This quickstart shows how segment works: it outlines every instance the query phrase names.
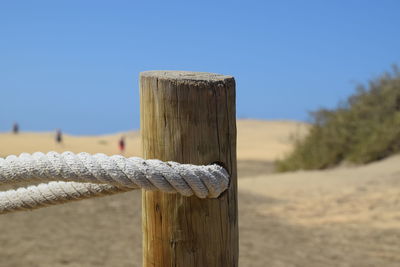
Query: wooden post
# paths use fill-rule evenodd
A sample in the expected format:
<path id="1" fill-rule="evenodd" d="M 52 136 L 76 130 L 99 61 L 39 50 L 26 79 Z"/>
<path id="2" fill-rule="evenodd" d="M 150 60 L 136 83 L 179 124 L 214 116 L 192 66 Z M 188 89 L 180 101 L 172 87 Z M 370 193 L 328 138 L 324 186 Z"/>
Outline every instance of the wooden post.
<path id="1" fill-rule="evenodd" d="M 169 266 L 186 267 L 197 266 L 202 267 L 225 266 L 233 267 L 238 265 L 238 231 L 236 149 L 235 83 L 234 77 L 215 74 L 177 71 L 149 71 L 140 73 L 141 120 L 142 149 L 144 158 L 154 158 L 166 161 L 170 160 L 182 163 L 202 164 L 219 163 L 227 169 L 231 176 L 230 187 L 217 199 L 202 199 L 158 192 L 143 191 L 142 196 L 143 261 L 143 266 Z"/>

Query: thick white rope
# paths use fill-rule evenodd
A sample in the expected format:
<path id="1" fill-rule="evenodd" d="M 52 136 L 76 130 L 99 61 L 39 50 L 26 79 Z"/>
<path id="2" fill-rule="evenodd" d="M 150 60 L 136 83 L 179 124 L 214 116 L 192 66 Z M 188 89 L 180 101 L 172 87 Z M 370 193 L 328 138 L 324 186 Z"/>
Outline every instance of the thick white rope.
<path id="1" fill-rule="evenodd" d="M 19 156 L 11 155 L 4 159 L 0 157 L 0 184 L 10 184 L 32 182 L 49 182 L 18 189 L 0 192 L 0 214 L 13 211 L 31 209 L 94 197 L 113 194 L 141 188 L 148 190 L 157 190 L 169 193 L 179 193 L 185 196 L 195 195 L 200 198 L 215 198 L 228 188 L 229 176 L 224 168 L 216 164 L 205 166 L 200 166 L 188 164 L 181 164 L 174 162 L 163 162 L 159 160 L 146 160 L 136 157 L 126 158 L 120 155 L 108 156 L 101 154 L 91 155 L 87 153 L 75 154 L 71 152 L 65 152 L 61 154 L 50 152 L 46 154 L 38 152 L 31 154 L 23 153 Z"/>

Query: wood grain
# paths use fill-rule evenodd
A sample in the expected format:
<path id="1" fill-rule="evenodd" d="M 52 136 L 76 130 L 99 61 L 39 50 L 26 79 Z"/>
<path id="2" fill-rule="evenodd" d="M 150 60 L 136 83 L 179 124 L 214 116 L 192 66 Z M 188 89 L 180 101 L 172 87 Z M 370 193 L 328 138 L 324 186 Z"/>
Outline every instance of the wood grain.
<path id="1" fill-rule="evenodd" d="M 238 242 L 236 144 L 235 87 L 234 77 L 207 73 L 172 71 L 149 71 L 140 73 L 141 118 L 141 130 L 143 158 L 155 158 L 166 161 L 171 160 L 182 163 L 207 164 L 218 162 L 226 168 L 231 176 L 230 187 L 217 199 L 199 199 L 195 197 L 185 197 L 178 194 L 169 194 L 158 192 L 142 191 L 143 266 L 179 266 L 183 267 L 194 266 L 238 266 Z"/>

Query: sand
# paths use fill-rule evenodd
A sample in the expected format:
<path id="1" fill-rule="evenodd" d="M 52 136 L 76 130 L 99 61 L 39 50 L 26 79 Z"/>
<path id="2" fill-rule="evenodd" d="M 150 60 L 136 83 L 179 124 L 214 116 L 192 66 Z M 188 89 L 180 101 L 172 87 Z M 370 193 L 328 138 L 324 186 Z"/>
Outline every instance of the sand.
<path id="1" fill-rule="evenodd" d="M 292 150 L 293 142 L 298 138 L 302 138 L 307 133 L 309 126 L 308 124 L 292 121 L 271 121 L 249 120 L 239 120 L 237 123 L 237 140 L 238 160 L 257 161 L 272 161 L 281 158 Z"/>
<path id="2" fill-rule="evenodd" d="M 240 266 L 400 266 L 400 156 L 394 156 L 385 160 L 364 166 L 343 167 L 322 171 L 303 171 L 281 174 L 273 173 L 272 161 L 290 152 L 294 136 L 304 136 L 308 126 L 297 122 L 238 120 L 239 212 L 240 246 Z M 141 215 L 140 192 L 130 192 L 124 194 L 72 203 L 33 211 L 2 215 L 0 219 L 1 234 L 0 266 L 141 266 L 141 236 L 140 225 Z M 117 141 L 121 135 L 89 137 L 66 136 L 63 146 L 54 144 L 52 133 L 24 133 L 18 136 L 0 133 L 0 152 L 2 156 L 27 152 L 52 150 L 114 154 L 118 152 Z M 127 133 L 127 155 L 140 155 L 139 133 Z"/>
<path id="3" fill-rule="evenodd" d="M 240 196 L 239 206 L 241 227 L 241 261 L 244 266 L 400 266 L 400 196 L 399 192 L 400 178 L 400 156 L 395 156 L 385 160 L 364 166 L 340 168 L 323 171 L 304 171 L 282 174 L 263 174 L 239 180 Z"/>
<path id="4" fill-rule="evenodd" d="M 0 156 L 4 157 L 13 154 L 17 155 L 23 152 L 29 153 L 33 153 L 38 151 L 42 152 L 55 151 L 59 152 L 70 151 L 77 153 L 81 152 L 96 153 L 104 153 L 108 155 L 119 154 L 118 142 L 122 135 L 126 140 L 126 151 L 128 155 L 140 155 L 140 136 L 138 132 L 132 131 L 133 132 L 121 133 L 113 135 L 95 136 L 76 136 L 65 134 L 63 136 L 63 142 L 59 144 L 55 142 L 55 133 L 46 133 L 24 132 L 17 135 L 9 133 L 0 133 Z"/>
<path id="5" fill-rule="evenodd" d="M 6 156 L 12 154 L 19 154 L 23 152 L 31 153 L 39 151 L 55 151 L 60 152 L 68 150 L 73 152 L 104 153 L 108 155 L 118 154 L 118 141 L 122 135 L 126 137 L 126 151 L 127 155 L 140 155 L 140 134 L 136 131 L 125 133 L 120 133 L 112 135 L 94 136 L 75 136 L 66 134 L 62 144 L 55 143 L 55 133 L 42 133 L 24 132 L 17 135 L 9 133 L 0 133 L 0 156 Z M 307 132 L 308 124 L 291 121 L 268 121 L 246 120 L 239 120 L 237 124 L 237 130 L 238 160 L 247 161 L 272 161 L 283 156 L 291 151 L 294 138 L 301 138 Z"/>

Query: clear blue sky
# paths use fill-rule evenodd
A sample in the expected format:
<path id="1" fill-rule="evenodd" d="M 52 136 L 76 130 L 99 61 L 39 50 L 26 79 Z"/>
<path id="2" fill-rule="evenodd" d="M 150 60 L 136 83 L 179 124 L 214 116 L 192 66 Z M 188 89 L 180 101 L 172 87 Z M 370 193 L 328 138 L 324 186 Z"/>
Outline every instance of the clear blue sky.
<path id="1" fill-rule="evenodd" d="M 400 62 L 400 1 L 395 0 L 355 1 L 350 0 L 322 1 L 175 1 L 63 0 L 7 1 L 0 1 L 0 131 L 8 131 L 14 121 L 20 122 L 22 130 L 49 131 L 59 128 L 71 134 L 101 134 L 139 128 L 139 108 L 138 75 L 140 71 L 161 69 L 203 71 L 234 75 L 237 82 L 237 117 L 245 118 L 307 120 L 309 111 L 322 107 L 332 107 L 352 93 L 356 84 L 365 82 Z"/>

